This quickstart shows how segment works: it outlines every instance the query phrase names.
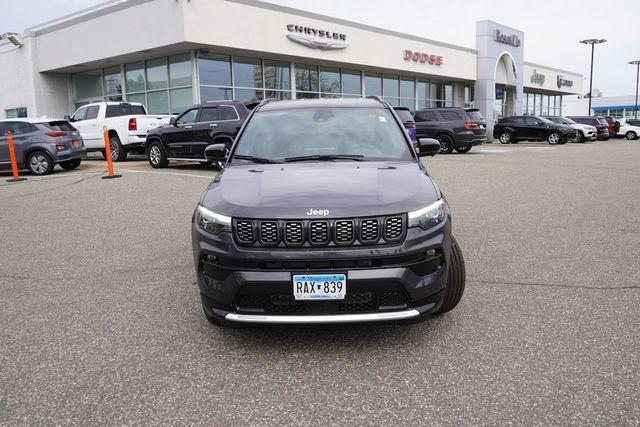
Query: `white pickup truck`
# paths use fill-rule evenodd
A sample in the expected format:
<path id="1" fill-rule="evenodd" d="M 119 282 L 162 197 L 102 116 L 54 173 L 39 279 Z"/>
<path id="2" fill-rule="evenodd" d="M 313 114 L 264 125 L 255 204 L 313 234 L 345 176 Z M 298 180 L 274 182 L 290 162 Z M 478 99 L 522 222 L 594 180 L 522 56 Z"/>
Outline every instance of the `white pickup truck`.
<path id="1" fill-rule="evenodd" d="M 144 152 L 147 135 L 148 131 L 169 122 L 172 115 L 149 115 L 142 104 L 138 103 L 116 102 L 99 102 L 84 105 L 77 109 L 70 119 L 81 134 L 87 151 L 99 151 L 104 154 L 105 142 L 104 144 L 103 130 L 106 126 L 110 141 L 111 156 L 114 161 L 125 161 L 129 151 Z"/>

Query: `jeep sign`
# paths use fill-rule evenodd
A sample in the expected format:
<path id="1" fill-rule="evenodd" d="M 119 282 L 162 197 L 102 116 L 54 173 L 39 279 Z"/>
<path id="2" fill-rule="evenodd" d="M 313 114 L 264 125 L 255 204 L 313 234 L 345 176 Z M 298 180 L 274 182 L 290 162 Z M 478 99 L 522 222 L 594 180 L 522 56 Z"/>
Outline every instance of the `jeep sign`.
<path id="1" fill-rule="evenodd" d="M 530 79 L 531 83 L 537 84 L 541 86 L 544 85 L 545 80 L 546 78 L 544 74 L 541 74 L 537 72 L 538 71 L 534 69 L 533 74 L 532 74 Z"/>

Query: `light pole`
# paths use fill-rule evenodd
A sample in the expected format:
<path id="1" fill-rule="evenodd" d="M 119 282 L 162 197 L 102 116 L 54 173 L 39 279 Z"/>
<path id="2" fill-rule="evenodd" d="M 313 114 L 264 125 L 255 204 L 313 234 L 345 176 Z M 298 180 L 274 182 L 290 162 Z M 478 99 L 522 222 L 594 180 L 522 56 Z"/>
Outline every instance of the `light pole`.
<path id="1" fill-rule="evenodd" d="M 591 107 L 592 89 L 593 67 L 594 52 L 594 48 L 595 44 L 599 44 L 607 41 L 604 39 L 588 39 L 584 40 L 581 40 L 580 43 L 587 44 L 591 44 L 591 60 L 590 73 L 589 96 L 589 106 L 588 115 L 591 116 Z"/>
<path id="2" fill-rule="evenodd" d="M 635 101 L 634 118 L 638 119 L 637 118 L 638 110 L 638 88 L 640 81 L 640 60 L 636 60 L 634 61 L 630 61 L 629 64 L 638 66 L 637 67 L 636 88 Z"/>

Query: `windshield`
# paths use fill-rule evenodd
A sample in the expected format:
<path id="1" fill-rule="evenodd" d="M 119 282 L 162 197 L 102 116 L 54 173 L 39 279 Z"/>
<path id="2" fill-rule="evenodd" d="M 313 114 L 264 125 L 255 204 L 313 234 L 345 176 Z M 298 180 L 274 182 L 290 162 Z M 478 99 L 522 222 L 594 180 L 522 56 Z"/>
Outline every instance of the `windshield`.
<path id="1" fill-rule="evenodd" d="M 377 108 L 341 108 L 319 107 L 320 108 L 296 109 L 277 111 L 256 112 L 247 124 L 232 156 L 242 156 L 246 159 L 232 159 L 236 161 L 244 161 L 253 158 L 262 161 L 282 161 L 303 156 L 322 156 L 324 160 L 341 161 L 350 161 L 346 157 L 341 159 L 334 156 L 354 156 L 358 161 L 377 160 L 409 160 L 413 158 L 403 132 L 388 110 Z"/>
<path id="2" fill-rule="evenodd" d="M 536 117 L 540 120 L 545 123 L 549 124 L 555 123 L 550 120 L 546 118 L 542 117 Z"/>
<path id="3" fill-rule="evenodd" d="M 569 118 L 561 118 L 563 119 L 565 123 L 572 124 L 576 124 L 576 122 Z"/>

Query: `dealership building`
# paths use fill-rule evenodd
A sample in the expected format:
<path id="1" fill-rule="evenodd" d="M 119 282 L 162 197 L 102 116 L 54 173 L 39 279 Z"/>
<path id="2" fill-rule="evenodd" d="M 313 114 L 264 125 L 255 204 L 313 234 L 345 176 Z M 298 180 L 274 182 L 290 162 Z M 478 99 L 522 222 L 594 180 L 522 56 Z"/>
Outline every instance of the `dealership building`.
<path id="1" fill-rule="evenodd" d="M 383 96 L 389 103 L 415 109 L 440 106 L 478 107 L 491 126 L 494 119 L 511 114 L 561 114 L 563 96 L 582 93 L 582 76 L 577 73 L 524 61 L 525 33 L 491 21 L 477 21 L 475 49 L 468 48 L 255 0 L 118 0 L 108 2 L 28 29 L 22 34 L 6 34 L 0 41 L 0 68 L 4 77 L 0 80 L 0 117 L 37 116 L 63 117 L 85 103 L 104 100 L 142 102 L 151 113 L 178 113 L 194 103 L 216 100 L 258 100 L 266 98 L 290 99 Z"/>

